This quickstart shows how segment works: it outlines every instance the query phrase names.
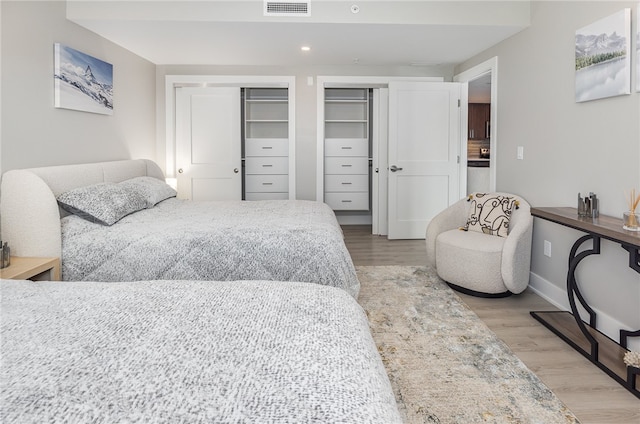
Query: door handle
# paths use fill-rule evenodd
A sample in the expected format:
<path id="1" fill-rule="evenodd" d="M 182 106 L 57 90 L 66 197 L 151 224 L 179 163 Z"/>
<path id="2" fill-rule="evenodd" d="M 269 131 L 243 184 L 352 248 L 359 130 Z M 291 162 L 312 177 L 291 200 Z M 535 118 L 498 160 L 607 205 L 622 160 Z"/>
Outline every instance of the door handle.
<path id="1" fill-rule="evenodd" d="M 393 165 L 389 168 L 391 172 L 394 172 L 403 170 L 403 168 L 399 167 L 395 166 L 397 165 Z"/>
<path id="2" fill-rule="evenodd" d="M 178 173 L 182 174 L 184 172 L 182 168 L 180 168 L 179 170 L 178 168 Z"/>
<path id="3" fill-rule="evenodd" d="M 239 171 L 239 169 L 238 168 L 234 168 L 233 172 L 236 173 L 240 172 Z"/>

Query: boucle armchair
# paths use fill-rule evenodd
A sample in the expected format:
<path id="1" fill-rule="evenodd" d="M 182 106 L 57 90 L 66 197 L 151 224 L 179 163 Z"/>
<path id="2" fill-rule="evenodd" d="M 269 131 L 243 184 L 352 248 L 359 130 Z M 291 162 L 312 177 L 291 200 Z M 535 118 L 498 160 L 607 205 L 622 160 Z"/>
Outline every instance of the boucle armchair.
<path id="1" fill-rule="evenodd" d="M 474 193 L 467 198 L 461 199 L 434 217 L 428 225 L 426 233 L 427 263 L 435 269 L 438 275 L 454 289 L 472 295 L 486 297 L 502 297 L 520 293 L 526 289 L 529 281 L 533 220 L 530 211 L 530 205 L 521 197 L 507 193 Z"/>

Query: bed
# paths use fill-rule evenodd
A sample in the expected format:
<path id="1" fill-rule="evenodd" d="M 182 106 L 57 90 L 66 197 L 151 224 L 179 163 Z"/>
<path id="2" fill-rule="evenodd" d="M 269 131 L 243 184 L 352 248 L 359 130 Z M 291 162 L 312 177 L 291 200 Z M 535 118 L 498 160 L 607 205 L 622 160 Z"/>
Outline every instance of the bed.
<path id="1" fill-rule="evenodd" d="M 1 365 L 0 421 L 8 423 L 75 422 L 126 422 L 239 423 L 246 422 L 397 423 L 401 421 L 390 384 L 370 331 L 364 312 L 354 299 L 341 289 L 321 285 L 291 282 L 223 281 L 214 284 L 204 281 L 73 282 L 37 282 L 1 280 Z"/>
<path id="2" fill-rule="evenodd" d="M 62 280 L 75 281 L 189 280 L 229 281 L 234 280 L 297 281 L 340 287 L 357 299 L 359 284 L 351 258 L 344 243 L 343 235 L 332 209 L 320 202 L 296 200 L 243 202 L 194 202 L 167 196 L 159 201 L 130 197 L 127 203 L 119 206 L 129 210 L 99 210 L 87 219 L 86 209 L 79 208 L 76 202 L 82 202 L 98 188 L 123 190 L 123 184 L 146 179 L 165 187 L 163 171 L 151 160 L 128 160 L 8 171 L 3 177 L 0 202 L 3 240 L 9 241 L 14 256 L 61 257 Z"/>

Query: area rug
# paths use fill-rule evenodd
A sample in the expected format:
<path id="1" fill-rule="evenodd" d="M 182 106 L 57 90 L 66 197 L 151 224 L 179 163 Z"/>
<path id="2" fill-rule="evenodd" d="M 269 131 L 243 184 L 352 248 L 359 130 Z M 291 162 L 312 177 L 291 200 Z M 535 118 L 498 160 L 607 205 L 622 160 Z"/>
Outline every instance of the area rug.
<path id="1" fill-rule="evenodd" d="M 359 266 L 357 270 L 361 286 L 359 302 L 367 313 L 372 333 L 393 387 L 400 412 L 405 423 L 578 423 L 577 418 L 512 352 L 460 299 L 451 289 L 428 268 L 403 266 Z"/>

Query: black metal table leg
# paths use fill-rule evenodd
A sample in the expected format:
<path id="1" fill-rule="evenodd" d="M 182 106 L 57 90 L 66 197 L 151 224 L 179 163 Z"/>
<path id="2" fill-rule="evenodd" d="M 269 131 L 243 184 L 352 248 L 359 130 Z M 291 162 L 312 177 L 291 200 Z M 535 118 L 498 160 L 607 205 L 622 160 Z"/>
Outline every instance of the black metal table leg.
<path id="1" fill-rule="evenodd" d="M 580 262 L 588 256 L 600 253 L 600 237 L 592 234 L 588 234 L 578 239 L 572 247 L 569 257 L 569 268 L 567 276 L 567 288 L 568 298 L 572 313 L 580 330 L 589 342 L 590 346 L 590 353 L 592 360 L 598 361 L 598 343 L 592 335 L 587 329 L 579 314 L 576 304 L 576 297 L 589 316 L 589 326 L 596 329 L 596 313 L 587 303 L 580 291 L 576 280 L 575 273 L 577 267 Z M 592 248 L 581 252 L 577 253 L 581 245 L 590 240 L 592 241 Z"/>

